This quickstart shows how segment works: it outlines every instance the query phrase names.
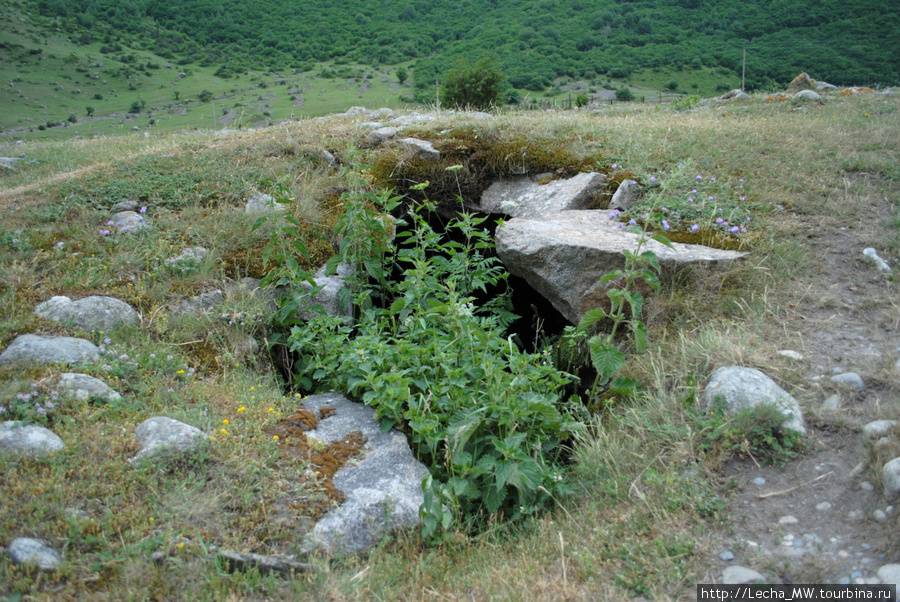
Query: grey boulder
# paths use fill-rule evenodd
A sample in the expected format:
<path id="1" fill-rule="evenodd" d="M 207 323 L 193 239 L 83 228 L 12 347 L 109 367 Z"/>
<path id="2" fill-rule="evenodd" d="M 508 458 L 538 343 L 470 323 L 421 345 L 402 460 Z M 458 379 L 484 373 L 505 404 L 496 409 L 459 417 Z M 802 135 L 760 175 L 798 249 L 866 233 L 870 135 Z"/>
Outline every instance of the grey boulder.
<path id="1" fill-rule="evenodd" d="M 151 457 L 155 459 L 163 459 L 175 455 L 196 450 L 205 442 L 204 433 L 197 428 L 167 417 L 153 417 L 146 420 L 135 429 L 135 436 L 141 446 L 140 452 L 131 461 L 144 460 Z"/>
<path id="2" fill-rule="evenodd" d="M 31 363 L 50 364 L 54 363 L 73 364 L 94 362 L 99 359 L 99 349 L 89 341 L 83 339 L 71 337 L 48 337 L 30 334 L 17 336 L 0 356 L 0 366 Z"/>
<path id="3" fill-rule="evenodd" d="M 332 554 L 357 554 L 368 550 L 393 531 L 420 526 L 419 509 L 424 500 L 421 483 L 428 472 L 425 466 L 414 458 L 405 437 L 397 431 L 382 432 L 373 409 L 362 404 L 354 403 L 336 393 L 306 397 L 303 403 L 307 410 L 316 413 L 324 406 L 337 410 L 330 417 L 320 420 L 316 428 L 307 434 L 325 443 L 343 439 L 352 431 L 360 431 L 367 439 L 362 458 L 352 464 L 346 464 L 337 471 L 333 479 L 334 485 L 345 493 L 346 499 L 342 505 L 326 514 L 317 522 L 303 546 L 308 551 L 317 550 Z"/>
<path id="4" fill-rule="evenodd" d="M 60 554 L 39 540 L 31 538 L 20 537 L 12 540 L 7 547 L 7 553 L 14 564 L 21 565 L 35 565 L 40 571 L 47 572 L 51 572 L 57 569 L 62 562 L 62 558 Z"/>
<path id="5" fill-rule="evenodd" d="M 414 138 L 404 138 L 397 141 L 399 147 L 403 150 L 407 157 L 426 161 L 437 160 L 440 155 L 439 151 L 434 148 L 431 142 Z"/>
<path id="6" fill-rule="evenodd" d="M 498 229 L 495 237 L 498 256 L 510 273 L 523 278 L 573 324 L 577 324 L 586 312 L 607 302 L 606 289 L 617 283 L 598 284 L 601 277 L 626 265 L 622 249 L 635 250 L 640 235 L 618 225 L 606 211 L 564 211 L 536 219 L 513 218 Z M 745 253 L 710 248 L 705 246 L 674 243 L 671 249 L 655 241 L 649 240 L 643 248 L 657 255 L 663 271 L 661 278 L 669 277 L 678 271 L 692 266 L 724 264 L 742 257 Z"/>
<path id="7" fill-rule="evenodd" d="M 399 131 L 399 127 L 381 127 L 370 132 L 366 137 L 366 141 L 369 145 L 374 146 L 380 145 L 384 142 L 395 137 Z"/>
<path id="8" fill-rule="evenodd" d="M 891 502 L 900 498 L 900 458 L 895 458 L 884 465 L 882 469 L 882 481 L 884 497 L 886 501 Z"/>
<path id="9" fill-rule="evenodd" d="M 246 200 L 245 209 L 245 213 L 266 213 L 274 211 L 282 211 L 286 210 L 288 205 L 283 203 L 277 203 L 271 195 L 259 192 L 255 192 Z"/>
<path id="10" fill-rule="evenodd" d="M 48 429 L 37 425 L 27 425 L 20 421 L 5 421 L 0 424 L 0 451 L 6 453 L 33 456 L 40 456 L 60 450 L 64 447 L 64 443 L 58 436 Z"/>
<path id="11" fill-rule="evenodd" d="M 38 316 L 78 328 L 84 331 L 97 331 L 110 332 L 122 326 L 137 324 L 140 320 L 138 313 L 128 304 L 112 297 L 100 296 L 90 296 L 74 301 L 65 296 L 55 296 L 35 307 L 35 312 Z"/>
<path id="12" fill-rule="evenodd" d="M 724 398 L 726 415 L 730 415 L 763 404 L 771 404 L 778 408 L 786 418 L 782 427 L 802 434 L 806 433 L 802 412 L 797 401 L 762 372 L 754 368 L 735 366 L 721 367 L 714 371 L 701 397 L 701 406 L 708 409 L 713 406 L 719 396 Z"/>
<path id="13" fill-rule="evenodd" d="M 599 195 L 605 185 L 605 176 L 597 173 L 582 173 L 565 180 L 554 180 L 544 184 L 532 181 L 529 177 L 521 177 L 494 182 L 483 193 L 479 203 L 470 205 L 471 209 L 486 213 L 502 213 L 512 217 L 529 218 L 537 218 L 569 209 L 585 209 L 594 198 Z"/>
<path id="14" fill-rule="evenodd" d="M 112 229 L 118 230 L 123 233 L 133 233 L 151 228 L 151 222 L 139 213 L 134 211 L 123 211 L 113 214 L 107 225 Z"/>
<path id="15" fill-rule="evenodd" d="M 617 209 L 624 211 L 630 208 L 638 198 L 638 188 L 636 182 L 629 179 L 622 181 L 611 199 L 608 209 Z"/>
<path id="16" fill-rule="evenodd" d="M 85 401 L 92 398 L 108 401 L 113 401 L 121 399 L 121 395 L 112 389 L 105 383 L 101 380 L 85 374 L 75 373 L 62 373 L 52 382 L 52 386 L 79 400 Z"/>

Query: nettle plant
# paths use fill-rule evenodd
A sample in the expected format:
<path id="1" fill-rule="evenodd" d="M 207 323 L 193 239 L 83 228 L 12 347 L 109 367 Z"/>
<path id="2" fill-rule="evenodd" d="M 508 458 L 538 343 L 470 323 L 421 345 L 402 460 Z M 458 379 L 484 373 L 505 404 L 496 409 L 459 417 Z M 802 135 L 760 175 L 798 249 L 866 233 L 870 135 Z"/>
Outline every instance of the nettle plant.
<path id="1" fill-rule="evenodd" d="M 388 192 L 348 193 L 343 197 L 345 212 L 335 228 L 341 251 L 327 263 L 332 272 L 341 262 L 354 267 L 355 277 L 351 278 L 355 318 L 321 315 L 300 325 L 295 319 L 296 310 L 309 304 L 309 290 L 300 285 L 310 277 L 291 268 L 290 254 L 304 249 L 295 227 L 288 225 L 270 247 L 270 257 L 284 267 L 271 281 L 289 283 L 293 278 L 295 291 L 276 315 L 276 329 L 290 329 L 281 340 L 295 354 L 294 385 L 304 392 L 341 391 L 373 407 L 384 429 L 396 428 L 406 433 L 414 453 L 432 472 L 423 483 L 425 497 L 421 512 L 425 537 L 436 538 L 454 523 L 474 529 L 496 516 L 514 520 L 535 513 L 571 491 L 565 477 L 563 444 L 584 427 L 587 411 L 580 397 L 565 395 L 578 378 L 554 366 L 549 348 L 531 354 L 520 349 L 506 332 L 514 317 L 505 283 L 508 274 L 493 253 L 493 242 L 482 217 L 463 211 L 440 232 L 430 225 L 435 203 L 427 200 L 408 210 L 404 219 L 391 218 L 403 208 L 404 199 Z M 578 334 L 587 338 L 598 375 L 595 390 L 611 386 L 634 391 L 633 382 L 613 378 L 626 362 L 618 333 L 625 325 L 641 350 L 646 345 L 646 329 L 638 319 L 643 300 L 634 287 L 639 279 L 657 287 L 658 263 L 653 253 L 642 248 L 646 236 L 635 251 L 627 251 L 625 267 L 603 279 L 622 283 L 608 291 L 613 307 L 590 313 Z M 609 333 L 586 337 L 591 321 L 613 324 Z M 652 237 L 669 244 L 660 234 Z"/>

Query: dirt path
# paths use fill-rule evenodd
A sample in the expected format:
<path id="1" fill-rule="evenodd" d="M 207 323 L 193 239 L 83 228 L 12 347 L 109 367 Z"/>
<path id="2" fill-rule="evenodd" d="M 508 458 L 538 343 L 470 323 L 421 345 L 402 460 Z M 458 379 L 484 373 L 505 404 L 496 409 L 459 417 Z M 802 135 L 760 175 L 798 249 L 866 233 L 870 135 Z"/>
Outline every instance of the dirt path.
<path id="1" fill-rule="evenodd" d="M 790 346 L 804 357 L 796 362 L 800 383 L 793 391 L 805 410 L 811 451 L 783 468 L 758 466 L 750 459 L 733 462 L 725 467 L 726 479 L 738 487 L 729 507 L 730 528 L 721 532 L 721 550 L 716 550 L 714 578 L 729 564 L 755 568 L 770 583 L 830 583 L 872 580 L 882 565 L 900 561 L 900 547 L 897 539 L 900 504 L 895 510 L 884 499 L 881 490 L 881 462 L 870 461 L 870 452 L 860 429 L 871 420 L 897 418 L 900 407 L 900 366 L 894 367 L 900 356 L 900 304 L 895 285 L 861 254 L 863 249 L 897 236 L 885 193 L 888 183 L 874 183 L 866 200 L 868 206 L 858 208 L 861 218 L 850 227 L 845 218 L 825 217 L 798 220 L 797 235 L 805 237 L 816 268 L 805 284 L 791 291 L 793 309 L 780 325 Z M 830 382 L 833 374 L 852 371 L 862 375 L 866 388 L 856 392 Z M 824 401 L 837 394 L 837 409 L 823 408 Z"/>

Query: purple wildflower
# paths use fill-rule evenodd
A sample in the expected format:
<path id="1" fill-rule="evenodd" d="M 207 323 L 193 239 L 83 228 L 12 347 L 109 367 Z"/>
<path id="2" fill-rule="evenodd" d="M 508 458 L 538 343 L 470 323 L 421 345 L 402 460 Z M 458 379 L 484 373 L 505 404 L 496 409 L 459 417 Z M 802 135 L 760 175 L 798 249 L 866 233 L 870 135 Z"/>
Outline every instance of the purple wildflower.
<path id="1" fill-rule="evenodd" d="M 703 179 L 702 175 L 697 175 L 695 179 L 698 180 L 698 181 Z"/>
<path id="2" fill-rule="evenodd" d="M 667 220 L 662 220 L 662 223 L 664 231 L 668 231 L 670 229 L 670 225 L 668 224 Z"/>
<path id="3" fill-rule="evenodd" d="M 720 217 L 719 216 L 716 220 L 717 225 L 718 224 L 722 224 L 724 220 Z"/>
<path id="4" fill-rule="evenodd" d="M 637 224 L 637 223 L 634 219 L 630 219 L 628 223 L 629 226 L 636 226 Z"/>
<path id="5" fill-rule="evenodd" d="M 697 224 L 693 224 L 691 227 L 691 231 L 693 232 L 697 232 L 699 231 L 699 227 Z"/>
<path id="6" fill-rule="evenodd" d="M 616 169 L 617 168 L 617 164 L 615 163 L 614 162 L 611 166 L 612 169 Z"/>
<path id="7" fill-rule="evenodd" d="M 741 227 L 740 231 L 743 233 L 745 233 L 747 232 L 747 228 L 745 227 Z"/>
<path id="8" fill-rule="evenodd" d="M 736 234 L 739 232 L 739 228 L 737 226 L 733 226 L 730 230 L 730 231 L 732 234 Z"/>
<path id="9" fill-rule="evenodd" d="M 656 180 L 655 176 L 651 176 L 649 180 L 652 183 L 656 181 Z"/>
<path id="10" fill-rule="evenodd" d="M 740 201 L 745 201 L 745 196 L 740 196 L 739 199 L 740 197 Z"/>
<path id="11" fill-rule="evenodd" d="M 716 180 L 716 178 L 715 177 L 711 177 L 710 180 L 711 182 L 715 182 Z"/>
<path id="12" fill-rule="evenodd" d="M 694 199 L 691 197 L 689 197 L 687 201 L 687 202 L 692 203 L 694 202 Z"/>
<path id="13" fill-rule="evenodd" d="M 109 220 L 106 225 L 111 226 L 115 225 L 113 224 L 115 223 L 111 220 Z"/>
<path id="14" fill-rule="evenodd" d="M 140 213 L 146 213 L 147 209 L 147 207 L 146 206 L 142 206 L 140 209 Z"/>

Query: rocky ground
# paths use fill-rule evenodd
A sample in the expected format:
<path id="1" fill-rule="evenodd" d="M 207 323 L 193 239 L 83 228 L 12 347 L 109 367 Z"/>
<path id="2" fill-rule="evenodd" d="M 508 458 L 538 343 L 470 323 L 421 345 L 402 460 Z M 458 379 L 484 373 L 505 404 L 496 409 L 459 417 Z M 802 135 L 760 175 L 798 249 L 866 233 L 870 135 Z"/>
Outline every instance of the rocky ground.
<path id="1" fill-rule="evenodd" d="M 729 527 L 721 532 L 721 544 L 710 579 L 718 581 L 727 567 L 741 566 L 758 571 L 768 583 L 880 583 L 890 577 L 884 566 L 900 561 L 896 531 L 899 510 L 886 501 L 882 489 L 882 464 L 897 454 L 874 454 L 861 429 L 873 420 L 895 418 L 900 394 L 900 313 L 891 274 L 882 271 L 862 254 L 864 248 L 895 234 L 886 198 L 874 195 L 859 199 L 864 203 L 855 209 L 864 217 L 857 224 L 834 216 L 799 221 L 796 234 L 804 237 L 817 266 L 806 283 L 791 290 L 787 313 L 773 318 L 790 347 L 781 347 L 800 354 L 785 360 L 797 375 L 795 393 L 805 408 L 810 446 L 809 453 L 787 464 L 784 468 L 757 465 L 751 458 L 726 465 L 725 478 L 738 488 L 728 507 Z M 831 382 L 831 376 L 852 371 L 862 375 L 864 387 L 860 390 Z"/>

